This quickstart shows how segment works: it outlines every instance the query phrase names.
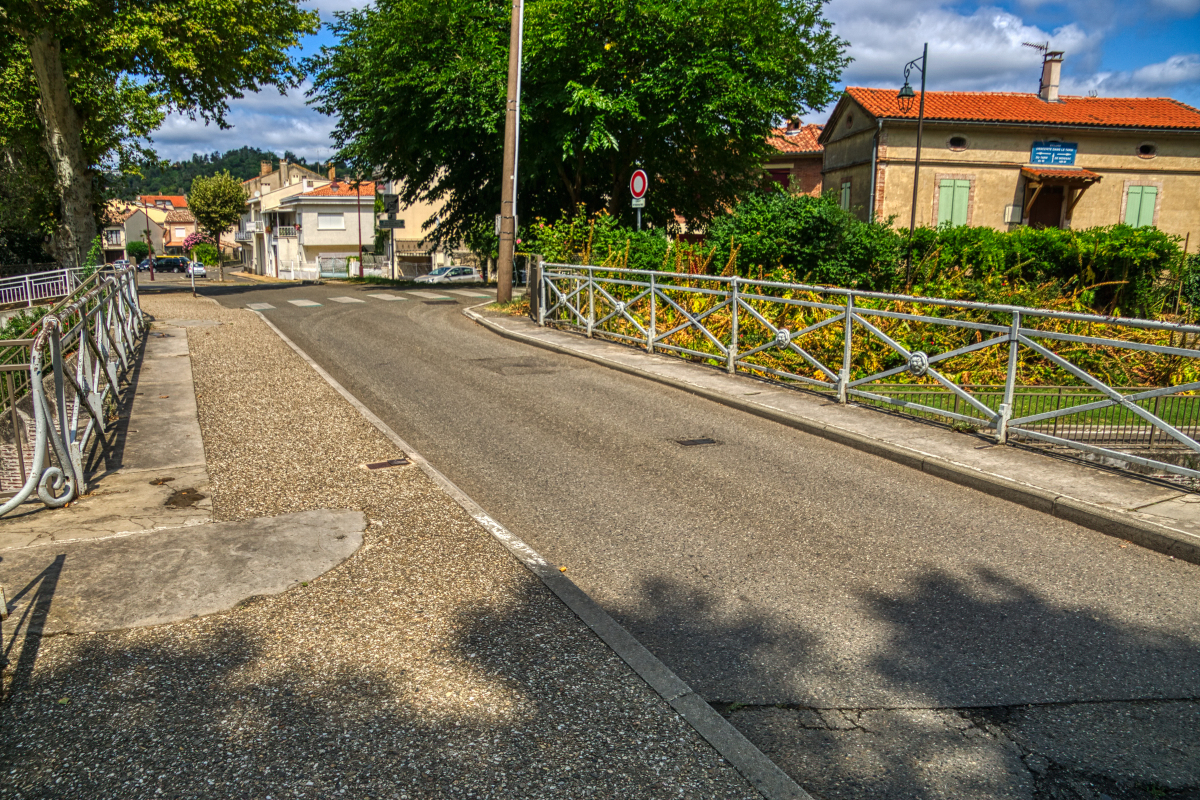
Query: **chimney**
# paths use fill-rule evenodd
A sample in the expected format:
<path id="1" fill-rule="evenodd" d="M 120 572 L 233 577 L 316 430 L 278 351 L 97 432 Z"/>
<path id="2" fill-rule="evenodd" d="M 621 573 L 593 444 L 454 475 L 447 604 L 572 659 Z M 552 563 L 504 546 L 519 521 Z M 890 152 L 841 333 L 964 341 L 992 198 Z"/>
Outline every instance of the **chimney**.
<path id="1" fill-rule="evenodd" d="M 796 117 L 788 119 L 785 130 L 785 133 L 791 135 L 797 135 L 802 128 L 801 120 Z"/>
<path id="2" fill-rule="evenodd" d="M 268 160 L 260 162 L 260 177 L 268 175 L 272 172 L 272 162 Z"/>
<path id="3" fill-rule="evenodd" d="M 336 181 L 336 177 L 335 166 L 331 163 L 328 169 L 328 179 L 331 181 Z"/>
<path id="4" fill-rule="evenodd" d="M 1063 51 L 1047 51 L 1044 57 L 1043 70 L 1039 90 L 1040 98 L 1048 102 L 1059 102 L 1059 89 L 1063 56 Z"/>

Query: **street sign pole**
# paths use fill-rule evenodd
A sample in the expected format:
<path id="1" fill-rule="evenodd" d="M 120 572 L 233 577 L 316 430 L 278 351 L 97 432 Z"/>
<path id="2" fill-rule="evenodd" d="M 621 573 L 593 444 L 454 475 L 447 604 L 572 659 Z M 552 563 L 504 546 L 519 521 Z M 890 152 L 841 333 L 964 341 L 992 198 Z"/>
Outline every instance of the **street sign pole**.
<path id="1" fill-rule="evenodd" d="M 632 174 L 630 180 L 630 186 L 631 194 L 633 198 L 632 205 L 636 210 L 637 230 L 641 231 L 642 223 L 641 221 L 642 213 L 641 209 L 645 206 L 645 197 L 648 187 L 648 177 L 644 170 L 638 168 Z"/>

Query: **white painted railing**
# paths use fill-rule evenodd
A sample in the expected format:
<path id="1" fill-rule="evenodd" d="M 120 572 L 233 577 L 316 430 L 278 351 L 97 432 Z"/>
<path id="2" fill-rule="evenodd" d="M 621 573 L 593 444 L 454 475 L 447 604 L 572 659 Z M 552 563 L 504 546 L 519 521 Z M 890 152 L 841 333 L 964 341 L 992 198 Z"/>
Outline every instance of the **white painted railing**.
<path id="1" fill-rule="evenodd" d="M 72 268 L 12 277 L 0 279 L 0 305 L 23 305 L 30 307 L 41 301 L 55 300 L 67 296 L 83 281 L 83 268 Z"/>

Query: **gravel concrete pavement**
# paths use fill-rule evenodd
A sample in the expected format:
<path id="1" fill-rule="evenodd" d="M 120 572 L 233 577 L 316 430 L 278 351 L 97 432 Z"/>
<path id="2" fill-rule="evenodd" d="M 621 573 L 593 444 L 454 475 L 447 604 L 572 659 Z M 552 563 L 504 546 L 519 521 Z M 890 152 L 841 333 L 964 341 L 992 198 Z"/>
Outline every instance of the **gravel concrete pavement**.
<path id="1" fill-rule="evenodd" d="M 586 797 L 609 798 L 753 798 L 758 793 L 541 584 L 414 466 L 369 471 L 360 466 L 401 454 L 252 314 L 184 296 L 163 295 L 144 299 L 147 310 L 160 319 L 213 319 L 221 325 L 189 329 L 188 337 L 216 520 L 235 520 L 325 508 L 362 510 L 370 521 L 361 550 L 327 574 L 283 594 L 252 598 L 231 611 L 159 627 L 18 640 L 10 653 L 0 714 L 0 798 Z"/>

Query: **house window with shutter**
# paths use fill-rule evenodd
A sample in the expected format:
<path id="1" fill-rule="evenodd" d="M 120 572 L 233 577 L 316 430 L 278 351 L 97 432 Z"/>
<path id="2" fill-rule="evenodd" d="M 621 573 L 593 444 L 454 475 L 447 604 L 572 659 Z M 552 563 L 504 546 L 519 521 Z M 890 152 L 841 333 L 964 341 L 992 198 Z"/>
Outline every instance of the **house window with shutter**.
<path id="1" fill-rule="evenodd" d="M 851 201 L 851 181 L 845 181 L 841 183 L 840 192 L 840 207 L 844 210 L 849 210 Z"/>
<path id="2" fill-rule="evenodd" d="M 318 230 L 345 230 L 345 222 L 343 213 L 318 213 Z"/>
<path id="3" fill-rule="evenodd" d="M 939 192 L 937 222 L 939 226 L 947 224 L 956 226 L 968 224 L 971 183 L 970 179 L 941 179 L 938 186 Z"/>
<path id="4" fill-rule="evenodd" d="M 1155 222 L 1155 210 L 1158 197 L 1159 187 L 1146 185 L 1130 185 L 1127 190 L 1124 223 L 1133 227 L 1142 227 L 1153 226 Z"/>

